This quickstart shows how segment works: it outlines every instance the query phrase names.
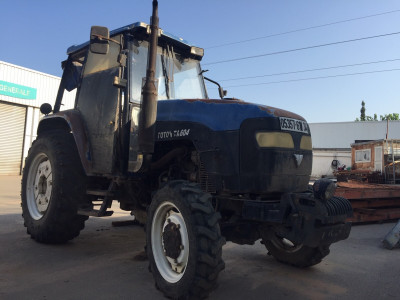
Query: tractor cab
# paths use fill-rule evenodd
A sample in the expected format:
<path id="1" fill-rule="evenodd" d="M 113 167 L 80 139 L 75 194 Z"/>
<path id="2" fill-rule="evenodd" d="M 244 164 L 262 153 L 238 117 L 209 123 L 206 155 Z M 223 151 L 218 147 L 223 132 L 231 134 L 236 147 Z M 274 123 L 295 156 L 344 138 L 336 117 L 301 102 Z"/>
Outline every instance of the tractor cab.
<path id="1" fill-rule="evenodd" d="M 74 113 L 79 113 L 81 117 L 75 119 L 85 120 L 83 126 L 87 133 L 85 139 L 79 144 L 90 144 L 90 149 L 84 149 L 84 156 L 87 161 L 85 165 L 87 174 L 112 174 L 138 171 L 143 163 L 143 159 L 138 148 L 138 137 L 139 115 L 142 100 L 142 90 L 145 83 L 149 48 L 149 25 L 139 22 L 109 32 L 107 28 L 96 26 L 92 27 L 89 41 L 80 45 L 70 47 L 67 51 L 68 59 L 62 63 L 64 71 L 54 109 L 54 114 L 59 111 L 64 90 L 77 90 Z M 204 53 L 203 49 L 192 46 L 185 40 L 159 30 L 158 44 L 156 54 L 155 83 L 157 91 L 157 100 L 182 99 L 207 99 L 207 94 L 201 70 L 200 63 Z M 116 155 L 124 159 L 115 159 Z"/>

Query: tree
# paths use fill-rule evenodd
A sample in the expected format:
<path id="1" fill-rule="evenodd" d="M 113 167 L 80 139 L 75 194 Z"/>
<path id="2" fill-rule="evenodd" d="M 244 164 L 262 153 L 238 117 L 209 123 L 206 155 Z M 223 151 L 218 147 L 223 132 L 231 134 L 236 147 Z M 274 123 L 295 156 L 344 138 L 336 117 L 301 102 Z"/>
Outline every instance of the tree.
<path id="1" fill-rule="evenodd" d="M 362 106 L 360 112 L 360 119 L 361 121 L 365 121 L 366 120 L 365 117 L 365 113 L 366 109 L 365 107 L 365 103 L 363 100 L 361 104 Z"/>
<path id="2" fill-rule="evenodd" d="M 360 115 L 360 119 L 358 118 L 357 117 L 355 121 L 378 121 L 378 118 L 376 112 L 373 117 L 369 116 L 365 114 L 366 110 L 364 101 L 362 101 L 361 104 Z M 396 120 L 400 120 L 400 118 L 399 113 L 389 113 L 391 114 L 380 115 L 380 121 L 388 120 L 391 121 Z"/>
<path id="3" fill-rule="evenodd" d="M 384 116 L 380 115 L 380 119 L 381 121 L 386 120 L 400 120 L 399 117 L 399 113 L 395 113 L 391 114 L 385 114 Z"/>

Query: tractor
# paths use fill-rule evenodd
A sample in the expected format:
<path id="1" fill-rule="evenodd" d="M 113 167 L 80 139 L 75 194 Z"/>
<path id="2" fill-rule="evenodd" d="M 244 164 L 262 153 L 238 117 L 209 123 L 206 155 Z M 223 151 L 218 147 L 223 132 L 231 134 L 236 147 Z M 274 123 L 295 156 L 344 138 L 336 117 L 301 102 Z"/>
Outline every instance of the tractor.
<path id="1" fill-rule="evenodd" d="M 89 217 L 106 217 L 112 215 L 111 204 L 117 200 L 121 209 L 132 213 L 146 231 L 146 252 L 156 285 L 165 296 L 174 299 L 207 297 L 216 286 L 218 275 L 225 267 L 222 257 L 222 248 L 226 241 L 251 245 L 260 240 L 268 252 L 279 261 L 299 267 L 308 267 L 319 263 L 329 252 L 330 245 L 349 236 L 351 224 L 345 220 L 353 214 L 349 200 L 335 196 L 335 183 L 328 180 L 318 180 L 313 186 L 309 185 L 312 163 L 312 143 L 310 129 L 305 119 L 298 115 L 284 110 L 226 97 L 226 93 L 216 82 L 206 77 L 200 63 L 205 50 L 158 28 L 158 1 L 154 0 L 150 25 L 140 22 L 110 31 L 106 27 L 92 26 L 88 42 L 68 48 L 66 60 L 62 62 L 63 73 L 54 105 L 42 104 L 41 111 L 44 115 L 38 126 L 36 139 L 30 148 L 23 171 L 21 196 L 24 223 L 30 236 L 40 243 L 64 243 L 78 236 Z M 76 90 L 74 109 L 61 110 L 64 91 Z M 216 83 L 221 99 L 208 98 L 205 80 Z"/>

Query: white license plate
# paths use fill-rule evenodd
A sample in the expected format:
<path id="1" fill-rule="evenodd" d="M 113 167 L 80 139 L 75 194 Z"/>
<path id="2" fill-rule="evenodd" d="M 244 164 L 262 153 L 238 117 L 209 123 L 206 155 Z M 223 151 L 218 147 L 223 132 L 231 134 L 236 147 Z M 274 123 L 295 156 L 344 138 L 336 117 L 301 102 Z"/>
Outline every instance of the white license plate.
<path id="1" fill-rule="evenodd" d="M 309 130 L 307 122 L 290 118 L 283 117 L 279 117 L 280 122 L 280 126 L 281 130 L 291 131 L 300 132 L 308 134 L 309 132 Z"/>

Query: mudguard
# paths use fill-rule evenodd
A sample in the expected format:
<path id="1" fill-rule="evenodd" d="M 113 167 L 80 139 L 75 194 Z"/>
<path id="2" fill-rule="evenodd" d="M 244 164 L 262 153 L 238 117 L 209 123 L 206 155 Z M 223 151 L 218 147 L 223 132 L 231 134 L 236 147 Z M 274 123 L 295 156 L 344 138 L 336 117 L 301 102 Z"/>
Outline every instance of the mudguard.
<path id="1" fill-rule="evenodd" d="M 86 129 L 83 120 L 82 116 L 78 110 L 65 110 L 46 116 L 40 121 L 37 132 L 38 135 L 46 131 L 50 130 L 59 129 L 63 129 L 70 130 L 73 134 L 78 151 L 84 171 L 89 175 L 92 170 L 91 149 Z"/>

